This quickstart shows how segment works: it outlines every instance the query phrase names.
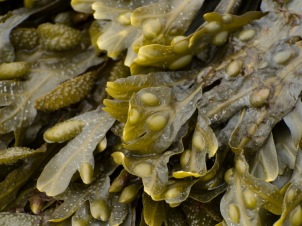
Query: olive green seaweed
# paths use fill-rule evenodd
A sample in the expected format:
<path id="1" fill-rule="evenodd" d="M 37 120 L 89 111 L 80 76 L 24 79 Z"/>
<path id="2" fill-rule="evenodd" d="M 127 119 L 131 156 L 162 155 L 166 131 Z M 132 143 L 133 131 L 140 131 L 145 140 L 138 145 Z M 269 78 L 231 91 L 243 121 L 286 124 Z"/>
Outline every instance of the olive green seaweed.
<path id="1" fill-rule="evenodd" d="M 45 167 L 37 182 L 37 188 L 50 196 L 54 196 L 63 192 L 68 186 L 72 176 L 77 171 L 79 171 L 83 182 L 87 184 L 91 183 L 93 176 L 94 161 L 93 152 L 98 144 L 104 137 L 115 121 L 112 117 L 98 108 L 96 110 L 74 117 L 73 120 L 79 120 L 84 121 L 85 125 L 80 133 L 74 138 L 53 157 Z"/>
<path id="2" fill-rule="evenodd" d="M 181 162 L 182 170 L 188 172 L 192 172 L 199 175 L 199 176 L 204 175 L 207 171 L 206 161 L 207 155 L 209 159 L 215 155 L 218 148 L 218 142 L 216 136 L 212 130 L 209 126 L 209 120 L 201 114 L 198 115 L 197 124 L 194 133 L 192 137 L 192 150 L 188 149 L 183 155 L 187 156 L 181 156 L 185 159 Z M 176 172 L 172 175 L 175 177 Z"/>
<path id="3" fill-rule="evenodd" d="M 167 206 L 165 203 L 166 202 L 160 201 L 156 202 L 151 199 L 147 194 L 143 194 L 143 200 L 144 210 L 143 208 L 144 219 L 147 225 L 161 226 L 163 224 L 167 224 L 168 218 L 167 213 L 168 215 L 168 211 L 166 210 Z"/>
<path id="4" fill-rule="evenodd" d="M 218 213 L 212 212 L 208 209 L 209 204 L 210 205 L 214 205 L 214 203 L 203 203 L 197 202 L 191 199 L 189 199 L 181 205 L 182 208 L 186 215 L 188 225 L 199 225 L 210 226 L 215 225 L 221 220 L 219 215 L 214 217 L 212 216 L 217 214 Z"/>
<path id="5" fill-rule="evenodd" d="M 302 0 L 225 0 L 215 1 L 193 0 L 42 0 L 0 1 L 0 212 L 0 225 L 123 226 L 135 225 L 146 226 L 253 226 L 302 226 L 302 220 L 302 104 L 301 100 L 302 82 Z"/>
<path id="6" fill-rule="evenodd" d="M 0 47 L 0 61 L 1 63 L 6 62 L 11 62 L 15 60 L 15 56 L 14 47 L 11 43 L 10 40 L 10 34 L 12 30 L 13 29 L 33 14 L 34 14 L 59 2 L 59 0 L 54 0 L 56 1 L 47 2 L 49 3 L 45 5 L 40 7 L 31 9 L 21 8 L 15 10 L 10 12 L 6 15 L 2 16 L 0 16 L 0 40 L 1 38 Z"/>
<path id="7" fill-rule="evenodd" d="M 40 42 L 42 46 L 42 48 L 51 51 L 62 51 L 72 49 L 76 46 L 81 44 L 82 39 L 82 35 L 81 32 L 66 25 L 62 24 L 57 24 L 45 23 L 40 25 L 37 29 L 38 33 L 40 37 Z"/>
<path id="8" fill-rule="evenodd" d="M 163 155 L 159 155 L 133 156 L 125 154 L 121 152 L 114 152 L 112 155 L 116 162 L 120 161 L 119 165 L 122 164 L 126 170 L 132 174 L 142 178 L 142 180 L 144 187 L 144 191 L 148 194 L 155 200 L 161 200 L 165 199 L 165 194 L 169 181 L 168 169 L 167 164 L 169 160 L 172 156 L 180 153 L 184 150 L 181 142 L 176 142 L 172 145 L 171 150 L 166 151 Z M 186 133 L 186 129 L 183 129 L 179 135 L 179 140 Z M 175 202 L 180 203 L 180 199 Z"/>
<path id="9" fill-rule="evenodd" d="M 82 130 L 85 125 L 85 123 L 81 120 L 71 120 L 64 121 L 60 123 L 59 123 L 53 127 L 50 128 L 46 131 L 45 132 L 43 137 L 46 142 L 51 143 L 55 142 L 60 143 L 67 141 L 73 138 L 79 134 Z"/>
<path id="10" fill-rule="evenodd" d="M 73 215 L 76 211 L 85 201 L 89 200 L 91 206 L 95 200 L 102 200 L 106 202 L 108 202 L 108 198 L 109 178 L 105 177 L 100 179 L 94 183 L 87 189 L 82 191 L 80 190 L 67 190 L 65 193 L 61 194 L 59 198 L 62 200 L 65 200 L 64 204 L 62 205 L 52 214 L 51 219 L 52 222 L 60 222 Z M 69 208 L 69 206 L 71 207 L 73 208 Z"/>
<path id="11" fill-rule="evenodd" d="M 23 213 L 16 213 L 2 212 L 0 215 L 0 221 L 1 225 L 5 226 L 14 225 L 22 225 L 27 226 L 38 225 L 42 225 L 41 222 L 43 219 L 43 217 L 36 215 L 31 215 Z"/>
<path id="12" fill-rule="evenodd" d="M 43 160 L 43 159 L 47 156 L 39 154 L 41 155 L 36 155 L 31 158 L 26 159 L 21 165 L 9 173 L 8 174 L 5 178 L 0 184 L 0 191 L 1 193 L 0 198 L 1 210 L 4 210 L 6 206 L 8 206 L 16 197 L 19 190 L 31 177 L 35 172 Z M 45 151 L 46 147 L 47 146 L 40 147 L 40 151 Z"/>
<path id="13" fill-rule="evenodd" d="M 18 160 L 27 158 L 37 154 L 45 152 L 45 148 L 37 149 L 38 150 L 33 150 L 29 148 L 21 147 L 13 147 L 5 150 L 1 150 L 0 153 L 0 164 L 12 164 L 18 161 Z"/>
<path id="14" fill-rule="evenodd" d="M 130 3 L 126 1 L 120 1 L 118 6 L 110 1 L 106 0 L 101 1 L 72 1 L 71 4 L 74 9 L 87 13 L 95 12 L 93 15 L 96 20 L 108 20 L 111 22 L 105 26 L 97 41 L 98 49 L 107 51 L 108 56 L 115 59 L 121 54 L 123 50 L 127 49 L 127 56 L 125 62 L 127 66 L 131 65 L 136 57 L 137 53 L 141 46 L 147 45 L 152 43 L 167 44 L 176 36 L 183 35 L 194 17 L 198 9 L 203 5 L 204 1 L 192 0 L 188 1 L 185 3 L 179 0 L 165 1 L 150 0 L 142 2 L 138 0 Z"/>
<path id="15" fill-rule="evenodd" d="M 0 85 L 1 89 L 0 94 L 0 100 L 3 107 L 0 110 L 1 122 L 0 129 L 0 133 L 3 134 L 28 126 L 32 123 L 37 113 L 35 106 L 35 101 L 39 98 L 52 90 L 62 82 L 77 75 L 87 69 L 87 67 L 94 65 L 100 61 L 95 55 L 95 51 L 93 49 L 89 49 L 72 56 L 72 52 L 68 57 L 67 55 L 56 62 L 51 57 L 47 57 L 40 59 L 40 62 L 37 62 L 35 67 L 32 68 L 27 80 L 1 80 Z M 72 69 L 66 67 L 68 64 Z M 56 101 L 56 96 L 53 101 Z M 48 59 L 50 63 L 47 63 Z"/>
<path id="16" fill-rule="evenodd" d="M 297 158 L 296 161 L 295 170 L 291 180 L 289 182 L 287 187 L 285 187 L 285 191 L 282 208 L 282 214 L 280 218 L 274 225 L 275 226 L 279 226 L 288 224 L 289 225 L 298 225 L 302 223 L 301 212 L 302 193 L 301 182 L 301 161 L 302 159 L 301 152 L 298 152 Z"/>
<path id="17" fill-rule="evenodd" d="M 252 176 L 248 173 L 248 167 L 246 161 L 242 155 L 239 155 L 235 163 L 237 168 L 233 169 L 229 169 L 226 179 L 230 185 L 227 191 L 223 197 L 221 201 L 221 212 L 224 219 L 229 225 L 258 225 L 263 224 L 257 212 L 258 212 L 260 208 L 264 208 L 274 213 L 279 215 L 281 213 L 282 201 L 283 197 L 277 187 L 260 179 L 256 178 Z"/>
<path id="18" fill-rule="evenodd" d="M 36 100 L 35 106 L 37 110 L 48 111 L 54 111 L 66 107 L 70 105 L 78 102 L 84 98 L 91 90 L 93 86 L 96 75 L 92 71 L 87 73 L 79 76 L 65 82 L 56 87 L 55 89 L 41 97 Z"/>

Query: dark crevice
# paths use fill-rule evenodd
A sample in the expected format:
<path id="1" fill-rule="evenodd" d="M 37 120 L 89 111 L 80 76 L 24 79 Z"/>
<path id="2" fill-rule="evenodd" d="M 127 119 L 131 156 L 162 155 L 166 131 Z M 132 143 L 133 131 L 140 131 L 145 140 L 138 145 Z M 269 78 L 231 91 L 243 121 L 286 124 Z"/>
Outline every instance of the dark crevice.
<path id="1" fill-rule="evenodd" d="M 0 16 L 5 14 L 10 11 L 15 9 L 18 8 L 22 7 L 23 3 L 23 1 L 17 0 L 10 0 L 8 1 L 0 2 Z"/>
<path id="2" fill-rule="evenodd" d="M 238 15 L 241 15 L 247 13 L 245 12 L 254 11 L 260 10 L 260 6 L 261 0 L 245 0 L 243 4 L 241 4 L 238 10 Z"/>
<path id="3" fill-rule="evenodd" d="M 210 85 L 203 88 L 203 93 L 207 92 L 211 90 L 215 87 L 219 85 L 220 85 L 221 81 L 221 79 L 219 79 L 215 81 L 211 84 Z"/>
<path id="4" fill-rule="evenodd" d="M 203 17 L 204 14 L 210 12 L 212 12 L 220 2 L 220 0 L 208 0 L 204 2 L 204 3 L 197 13 L 194 19 L 187 30 L 185 34 L 186 36 L 191 34 L 195 32 L 201 24 L 205 21 Z"/>

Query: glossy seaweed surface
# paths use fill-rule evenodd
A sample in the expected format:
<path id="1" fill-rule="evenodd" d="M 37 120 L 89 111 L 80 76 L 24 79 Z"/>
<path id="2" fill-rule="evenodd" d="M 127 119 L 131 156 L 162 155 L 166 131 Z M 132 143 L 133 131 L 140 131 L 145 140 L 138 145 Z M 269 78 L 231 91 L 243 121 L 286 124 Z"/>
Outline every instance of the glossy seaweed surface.
<path id="1" fill-rule="evenodd" d="M 35 226 L 39 225 L 78 226 L 163 226 L 302 226 L 302 101 L 302 0 L 264 0 L 260 1 L 222 0 L 213 1 L 199 0 L 30 0 L 18 1 L 0 0 L 0 226 Z"/>

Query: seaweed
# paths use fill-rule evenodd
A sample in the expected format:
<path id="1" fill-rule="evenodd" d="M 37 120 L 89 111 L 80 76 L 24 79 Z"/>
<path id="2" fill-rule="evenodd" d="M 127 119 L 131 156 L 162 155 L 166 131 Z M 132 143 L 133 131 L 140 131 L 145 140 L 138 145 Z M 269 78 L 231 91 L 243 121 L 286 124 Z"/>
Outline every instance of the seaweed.
<path id="1" fill-rule="evenodd" d="M 301 140 L 302 136 L 301 69 L 302 63 L 301 0 L 286 1 L 264 0 L 255 2 L 235 0 L 208 1 L 154 0 L 75 0 L 41 1 L 25 0 L 15 5 L 7 0 L 1 9 L 0 26 L 0 209 L 0 225 L 125 225 L 173 226 L 202 225 L 252 225 L 275 226 L 290 225 L 297 226 L 302 224 L 302 196 L 301 179 L 302 165 Z"/>

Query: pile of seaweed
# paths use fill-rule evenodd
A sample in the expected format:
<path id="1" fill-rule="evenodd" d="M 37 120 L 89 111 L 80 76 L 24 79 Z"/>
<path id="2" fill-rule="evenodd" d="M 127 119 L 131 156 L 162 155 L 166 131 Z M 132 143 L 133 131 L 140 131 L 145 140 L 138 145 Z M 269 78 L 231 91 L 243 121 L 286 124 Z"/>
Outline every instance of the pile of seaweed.
<path id="1" fill-rule="evenodd" d="M 11 1 L 0 0 L 0 212 L 0 225 L 35 225 L 109 226 L 128 225 L 153 226 L 246 226 L 250 225 L 277 226 L 302 226 L 302 154 L 300 142 L 302 137 L 302 105 L 301 101 L 302 79 L 302 0 L 268 0 L 257 1 L 225 0 L 218 1 L 195 0 L 84 0 L 37 0 Z"/>

